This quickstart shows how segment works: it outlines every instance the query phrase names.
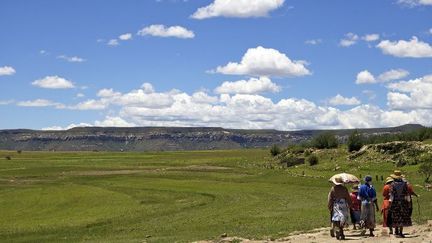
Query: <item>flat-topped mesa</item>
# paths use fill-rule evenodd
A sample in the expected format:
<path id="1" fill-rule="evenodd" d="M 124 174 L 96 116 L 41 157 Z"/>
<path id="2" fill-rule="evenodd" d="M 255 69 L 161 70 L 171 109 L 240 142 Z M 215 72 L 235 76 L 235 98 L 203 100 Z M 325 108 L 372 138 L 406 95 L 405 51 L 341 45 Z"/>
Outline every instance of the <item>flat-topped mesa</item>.
<path id="1" fill-rule="evenodd" d="M 80 150 L 87 151 L 151 151 L 174 150 L 200 150 L 223 149 L 255 148 L 266 147 L 276 144 L 283 146 L 290 144 L 306 141 L 324 130 L 281 131 L 269 129 L 258 130 L 236 129 L 227 129 L 219 127 L 77 127 L 68 130 L 54 131 L 43 131 L 23 129 L 7 130 L 0 130 L 0 149 L 7 150 L 41 150 L 76 151 Z M 359 129 L 360 133 L 371 134 L 397 133 L 422 128 L 422 125 L 406 125 L 398 127 L 390 128 Z M 332 130 L 342 141 L 347 136 L 354 130 L 350 129 Z"/>

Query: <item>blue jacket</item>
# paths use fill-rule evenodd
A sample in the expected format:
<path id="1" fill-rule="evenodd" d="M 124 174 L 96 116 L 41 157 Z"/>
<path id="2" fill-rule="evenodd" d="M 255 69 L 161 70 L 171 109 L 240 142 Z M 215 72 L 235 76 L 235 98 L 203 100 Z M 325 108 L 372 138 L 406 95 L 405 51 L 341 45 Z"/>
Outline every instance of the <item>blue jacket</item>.
<path id="1" fill-rule="evenodd" d="M 361 201 L 366 201 L 371 202 L 375 200 L 376 200 L 376 191 L 373 187 L 373 186 L 368 184 L 364 184 L 360 186 L 358 196 Z"/>

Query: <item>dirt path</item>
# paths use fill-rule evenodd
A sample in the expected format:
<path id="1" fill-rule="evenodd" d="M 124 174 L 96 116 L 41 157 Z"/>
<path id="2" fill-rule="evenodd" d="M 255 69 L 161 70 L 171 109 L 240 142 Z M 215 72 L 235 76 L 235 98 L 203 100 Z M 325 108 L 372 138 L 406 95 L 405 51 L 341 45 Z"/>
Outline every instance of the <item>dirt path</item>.
<path id="1" fill-rule="evenodd" d="M 361 231 L 349 229 L 345 232 L 347 242 L 372 242 L 379 243 L 377 242 L 412 243 L 432 243 L 432 220 L 429 220 L 427 224 L 423 225 L 416 225 L 405 230 L 406 238 L 400 239 L 388 234 L 388 230 L 381 227 L 378 227 L 375 232 L 375 237 L 361 236 Z M 331 239 L 329 232 L 331 228 L 321 228 L 305 233 L 292 233 L 290 236 L 279 239 L 271 240 L 251 240 L 234 237 L 227 237 L 212 241 L 201 241 L 198 243 L 217 243 L 240 242 L 254 243 L 277 242 L 317 242 L 341 242 L 332 237 Z"/>

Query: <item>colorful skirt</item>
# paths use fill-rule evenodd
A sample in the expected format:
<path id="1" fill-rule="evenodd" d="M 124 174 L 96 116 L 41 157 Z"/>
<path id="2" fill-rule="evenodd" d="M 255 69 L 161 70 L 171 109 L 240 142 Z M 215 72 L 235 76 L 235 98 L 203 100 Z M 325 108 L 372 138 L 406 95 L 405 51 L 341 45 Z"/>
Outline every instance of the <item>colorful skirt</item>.
<path id="1" fill-rule="evenodd" d="M 388 199 L 384 199 L 382 206 L 382 212 L 381 210 L 383 217 L 383 227 L 390 227 L 390 224 L 388 224 L 389 217 L 388 216 L 389 213 L 390 203 Z"/>
<path id="2" fill-rule="evenodd" d="M 375 216 L 375 208 L 373 202 L 363 201 L 361 207 L 361 226 L 367 229 L 374 229 L 376 225 Z"/>
<path id="3" fill-rule="evenodd" d="M 347 202 L 344 200 L 346 199 L 340 199 L 336 201 L 335 201 L 333 205 L 332 218 L 332 222 L 336 222 L 339 223 L 339 227 L 343 227 L 347 225 L 348 225 L 349 212 L 349 208 Z"/>
<path id="4" fill-rule="evenodd" d="M 410 226 L 412 225 L 410 208 L 410 204 L 408 201 L 404 200 L 397 200 L 392 202 L 389 212 L 390 220 L 389 220 L 392 227 L 399 227 Z"/>

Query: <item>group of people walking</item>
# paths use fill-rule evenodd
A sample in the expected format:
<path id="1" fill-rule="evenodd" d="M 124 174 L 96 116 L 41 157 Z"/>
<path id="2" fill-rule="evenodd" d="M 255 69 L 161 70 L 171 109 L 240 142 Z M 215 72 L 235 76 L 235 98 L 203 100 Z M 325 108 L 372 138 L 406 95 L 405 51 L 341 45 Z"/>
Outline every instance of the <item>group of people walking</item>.
<path id="1" fill-rule="evenodd" d="M 332 225 L 331 236 L 341 240 L 345 239 L 344 229 L 348 224 L 348 218 L 350 217 L 355 229 L 362 229 L 363 236 L 369 229 L 369 236 L 373 237 L 376 224 L 375 212 L 380 212 L 380 207 L 378 206 L 377 193 L 372 184 L 372 177 L 367 175 L 364 179 L 364 183 L 360 185 L 354 185 L 350 193 L 345 186 L 342 178 L 337 176 L 332 178 L 333 186 L 328 195 L 328 208 L 330 212 Z M 413 209 L 412 196 L 418 196 L 413 190 L 412 186 L 406 179 L 399 170 L 395 170 L 390 176 L 386 178 L 383 190 L 383 201 L 381 211 L 383 218 L 383 226 L 389 228 L 389 233 L 394 235 L 399 238 L 405 238 L 403 231 L 404 227 L 412 225 L 411 217 Z"/>

